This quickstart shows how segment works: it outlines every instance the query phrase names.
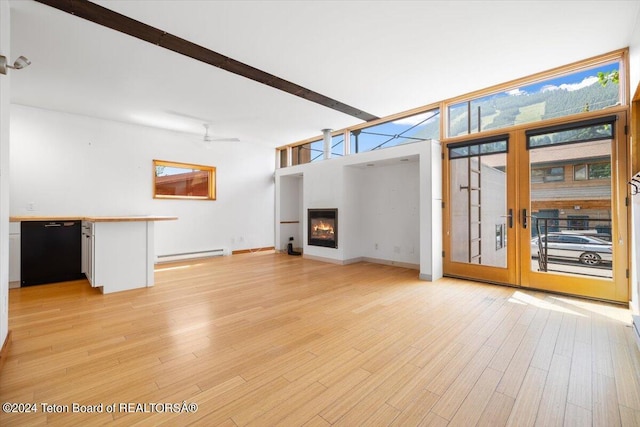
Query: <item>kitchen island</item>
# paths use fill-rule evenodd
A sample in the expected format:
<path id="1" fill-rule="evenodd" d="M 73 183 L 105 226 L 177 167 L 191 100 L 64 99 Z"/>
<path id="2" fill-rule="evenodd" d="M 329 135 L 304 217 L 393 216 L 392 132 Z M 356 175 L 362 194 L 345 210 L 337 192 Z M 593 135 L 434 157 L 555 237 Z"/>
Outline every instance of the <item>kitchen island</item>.
<path id="1" fill-rule="evenodd" d="M 178 217 L 164 216 L 89 216 L 85 217 L 73 216 L 14 216 L 9 218 L 12 224 L 18 223 L 18 227 L 12 227 L 12 236 L 19 228 L 19 223 L 27 221 L 82 221 L 82 247 L 81 272 L 85 274 L 91 286 L 100 288 L 104 294 L 152 286 L 154 285 L 154 266 L 155 262 L 154 239 L 154 221 L 174 220 Z M 17 238 L 9 238 L 12 245 L 10 251 L 13 255 L 13 261 L 9 264 L 15 268 L 20 262 L 15 260 L 16 253 L 30 248 L 12 247 L 21 241 Z M 10 271 L 11 280 L 15 280 L 15 271 Z"/>

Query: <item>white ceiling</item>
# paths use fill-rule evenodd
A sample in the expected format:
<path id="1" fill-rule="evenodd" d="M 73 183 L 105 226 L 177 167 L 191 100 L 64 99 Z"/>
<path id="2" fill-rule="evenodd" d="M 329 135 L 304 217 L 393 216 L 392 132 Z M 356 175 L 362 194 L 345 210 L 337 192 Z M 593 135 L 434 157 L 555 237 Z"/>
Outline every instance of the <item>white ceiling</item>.
<path id="1" fill-rule="evenodd" d="M 640 16 L 640 1 L 540 1 L 221 1 L 152 0 L 100 1 L 95 3 L 342 102 L 380 117 L 403 111 L 629 46 L 634 27 Z M 212 123 L 212 134 L 275 147 L 320 135 L 323 128 L 339 129 L 360 123 L 358 119 L 260 84 L 30 0 L 11 0 L 11 62 L 21 54 L 33 61 L 31 66 L 22 70 L 11 70 L 11 98 L 14 103 L 201 134 L 204 121 Z"/>

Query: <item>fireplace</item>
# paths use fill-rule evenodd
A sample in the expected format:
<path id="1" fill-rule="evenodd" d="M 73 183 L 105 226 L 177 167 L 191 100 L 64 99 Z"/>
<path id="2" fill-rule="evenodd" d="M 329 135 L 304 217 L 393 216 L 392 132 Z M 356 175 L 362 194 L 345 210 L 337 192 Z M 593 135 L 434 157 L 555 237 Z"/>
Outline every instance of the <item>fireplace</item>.
<path id="1" fill-rule="evenodd" d="M 338 239 L 338 226 L 337 209 L 308 209 L 308 244 L 312 246 L 319 246 L 331 248 L 337 248 Z"/>

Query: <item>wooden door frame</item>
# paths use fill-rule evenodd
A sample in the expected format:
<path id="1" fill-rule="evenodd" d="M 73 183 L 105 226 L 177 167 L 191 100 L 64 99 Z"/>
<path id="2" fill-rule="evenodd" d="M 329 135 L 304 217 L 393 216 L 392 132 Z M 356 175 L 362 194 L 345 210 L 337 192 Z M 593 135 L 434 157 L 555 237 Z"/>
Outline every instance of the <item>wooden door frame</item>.
<path id="1" fill-rule="evenodd" d="M 513 142 L 513 132 L 507 132 L 503 129 L 490 132 L 483 132 L 481 136 L 476 134 L 451 139 L 443 144 L 443 230 L 443 270 L 445 276 L 463 278 L 492 283 L 517 286 L 517 279 L 519 272 L 516 260 L 516 253 L 514 245 L 518 238 L 516 230 L 515 206 L 509 206 L 509 201 L 516 201 L 517 187 L 515 183 L 515 170 L 516 160 L 514 156 L 515 150 L 509 149 L 507 154 L 507 212 L 510 208 L 514 215 L 512 219 L 513 227 L 507 226 L 507 268 L 457 262 L 451 260 L 452 249 L 451 236 L 451 202 L 450 187 L 451 183 L 450 174 L 450 160 L 448 154 L 448 145 L 463 142 L 472 142 L 478 140 L 489 139 L 496 136 L 509 134 L 509 148 Z"/>
<path id="2" fill-rule="evenodd" d="M 627 205 L 628 147 L 628 135 L 624 133 L 627 126 L 627 111 L 618 111 L 614 114 L 610 111 L 603 111 L 588 118 L 595 118 L 616 115 L 617 119 L 615 123 L 615 142 L 612 147 L 611 159 L 612 167 L 612 193 L 611 197 L 612 219 L 612 242 L 614 246 L 614 253 L 626 252 L 622 260 L 617 256 L 613 266 L 612 286 L 604 290 L 602 279 L 593 279 L 582 276 L 560 275 L 532 271 L 528 266 L 531 262 L 530 246 L 525 245 L 521 246 L 519 255 L 521 270 L 520 283 L 523 287 L 617 302 L 627 302 L 629 298 L 628 257 L 630 250 L 628 224 L 629 209 Z M 519 182 L 520 194 L 518 204 L 522 212 L 523 207 L 529 208 L 530 195 L 529 180 L 529 159 L 528 152 L 522 151 L 519 161 Z M 530 229 L 522 228 L 522 218 L 519 218 L 519 230 L 520 239 L 525 241 L 530 235 Z"/>
<path id="3" fill-rule="evenodd" d="M 530 263 L 530 248 L 522 250 L 524 243 L 529 241 L 522 231 L 521 205 L 529 198 L 529 190 L 523 182 L 523 178 L 514 174 L 523 174 L 522 170 L 528 171 L 528 154 L 522 149 L 510 149 L 507 158 L 508 185 L 507 190 L 507 208 L 513 210 L 513 229 L 507 229 L 507 240 L 510 244 L 507 257 L 507 270 L 492 267 L 452 262 L 450 258 L 452 251 L 450 234 L 451 226 L 450 167 L 447 146 L 452 143 L 467 141 L 508 133 L 510 147 L 523 146 L 526 142 L 525 130 L 544 127 L 613 115 L 620 116 L 616 123 L 617 143 L 612 154 L 612 164 L 616 161 L 617 167 L 612 168 L 612 179 L 615 183 L 616 190 L 612 196 L 612 207 L 624 211 L 625 221 L 615 221 L 615 231 L 612 226 L 612 235 L 620 235 L 624 240 L 624 247 L 627 253 L 625 260 L 614 274 L 614 291 L 604 296 L 599 296 L 592 291 L 585 294 L 570 291 L 582 289 L 585 278 L 576 279 L 569 292 L 563 292 L 543 284 L 527 287 L 560 293 L 566 293 L 617 302 L 628 302 L 630 296 L 629 279 L 626 274 L 631 256 L 629 226 L 630 210 L 626 202 L 628 195 L 627 181 L 631 164 L 629 137 L 625 132 L 629 115 L 627 106 L 622 106 L 609 109 L 546 121 L 542 123 L 531 123 L 515 127 L 508 131 L 500 130 L 451 139 L 443 143 L 443 265 L 444 276 L 465 278 L 492 283 L 520 286 L 525 268 L 529 269 L 525 261 Z M 640 165 L 640 160 L 636 152 L 633 161 L 636 166 Z"/>

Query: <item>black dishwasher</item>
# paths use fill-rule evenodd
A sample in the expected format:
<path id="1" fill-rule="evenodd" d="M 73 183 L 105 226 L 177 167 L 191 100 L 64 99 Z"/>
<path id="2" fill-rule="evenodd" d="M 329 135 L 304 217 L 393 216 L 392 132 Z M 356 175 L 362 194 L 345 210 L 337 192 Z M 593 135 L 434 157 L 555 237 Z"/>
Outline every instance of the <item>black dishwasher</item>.
<path id="1" fill-rule="evenodd" d="M 27 286 L 66 281 L 76 280 L 84 277 L 81 272 L 81 221 L 21 221 L 21 286 Z"/>

